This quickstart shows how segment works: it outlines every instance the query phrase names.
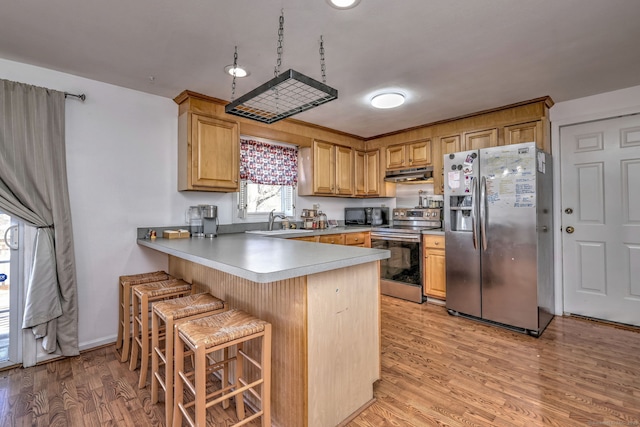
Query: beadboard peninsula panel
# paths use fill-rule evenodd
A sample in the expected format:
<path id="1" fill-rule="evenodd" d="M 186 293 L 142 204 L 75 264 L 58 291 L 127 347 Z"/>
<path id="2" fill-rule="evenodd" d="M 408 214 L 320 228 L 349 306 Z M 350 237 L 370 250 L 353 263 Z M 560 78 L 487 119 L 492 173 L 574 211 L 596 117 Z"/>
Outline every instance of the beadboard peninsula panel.
<path id="1" fill-rule="evenodd" d="M 191 280 L 196 289 L 208 291 L 222 299 L 232 308 L 238 308 L 273 324 L 272 353 L 272 421 L 274 426 L 322 427 L 339 425 L 355 416 L 373 402 L 373 383 L 380 378 L 380 316 L 379 261 L 372 262 L 269 283 L 258 283 L 169 255 L 169 273 L 178 277 Z M 247 344 L 244 349 L 253 357 L 257 357 L 257 348 Z M 250 381 L 255 373 L 249 369 L 247 373 Z"/>
<path id="2" fill-rule="evenodd" d="M 307 358 L 306 347 L 306 278 L 302 277 L 267 283 L 257 283 L 185 260 L 176 260 L 170 255 L 170 274 L 186 274 L 190 271 L 193 284 L 198 288 L 202 287 L 215 296 L 224 300 L 230 307 L 243 310 L 272 324 L 273 335 L 272 340 L 272 418 L 274 426 L 307 426 L 306 405 Z M 256 357 L 255 349 L 248 345 L 244 347 L 252 357 Z M 182 268 L 173 272 L 172 267 Z"/>
<path id="3" fill-rule="evenodd" d="M 340 270 L 335 270 L 308 276 L 307 290 L 308 294 L 309 380 L 309 424 L 313 426 L 336 426 L 374 400 L 372 384 L 380 378 L 380 312 L 379 308 L 380 294 L 378 286 L 371 286 L 379 282 L 378 263 L 367 263 Z"/>

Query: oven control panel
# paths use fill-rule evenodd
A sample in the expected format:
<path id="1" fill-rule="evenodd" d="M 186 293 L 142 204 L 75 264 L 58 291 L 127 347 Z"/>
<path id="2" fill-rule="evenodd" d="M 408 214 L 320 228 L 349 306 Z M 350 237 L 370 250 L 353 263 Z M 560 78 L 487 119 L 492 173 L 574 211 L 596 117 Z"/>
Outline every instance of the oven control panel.
<path id="1" fill-rule="evenodd" d="M 395 208 L 393 211 L 393 220 L 421 220 L 440 221 L 442 217 L 442 208 Z"/>

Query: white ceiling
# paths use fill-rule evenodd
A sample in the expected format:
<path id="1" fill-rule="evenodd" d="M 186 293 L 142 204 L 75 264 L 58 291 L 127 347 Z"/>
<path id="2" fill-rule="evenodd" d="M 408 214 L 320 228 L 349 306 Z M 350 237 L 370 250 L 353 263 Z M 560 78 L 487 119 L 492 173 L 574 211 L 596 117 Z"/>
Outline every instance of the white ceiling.
<path id="1" fill-rule="evenodd" d="M 342 11 L 331 8 L 322 0 L 2 0 L 0 11 L 0 57 L 23 62 L 171 98 L 187 89 L 225 100 L 231 99 L 231 77 L 224 74 L 223 67 L 232 63 L 234 46 L 239 46 L 239 62 L 251 70 L 251 76 L 237 81 L 236 98 L 272 78 L 276 57 L 277 31 L 280 9 L 285 10 L 283 71 L 291 68 L 321 81 L 318 47 L 320 34 L 325 40 L 327 84 L 339 90 L 339 99 L 300 114 L 294 118 L 367 138 L 402 129 L 547 95 L 558 102 L 640 84 L 640 0 L 363 0 L 356 8 Z M 408 95 L 407 103 L 395 110 L 376 110 L 367 104 L 372 92 L 388 88 L 400 89 Z"/>

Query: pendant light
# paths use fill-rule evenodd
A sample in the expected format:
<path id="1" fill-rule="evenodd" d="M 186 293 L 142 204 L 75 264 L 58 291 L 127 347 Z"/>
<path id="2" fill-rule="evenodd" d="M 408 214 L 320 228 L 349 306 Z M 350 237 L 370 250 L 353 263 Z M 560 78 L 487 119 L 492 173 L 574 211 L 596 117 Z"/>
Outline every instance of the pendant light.
<path id="1" fill-rule="evenodd" d="M 292 69 L 280 74 L 280 68 L 282 60 L 282 50 L 284 30 L 284 11 L 281 11 L 278 33 L 277 64 L 274 70 L 274 78 L 235 100 L 235 74 L 232 85 L 232 101 L 225 106 L 225 112 L 231 114 L 270 124 L 331 101 L 338 98 L 338 91 L 326 85 L 326 77 L 324 59 L 324 48 L 322 35 L 320 39 L 320 52 L 322 83 Z M 234 58 L 234 67 L 237 67 L 237 49 Z"/>

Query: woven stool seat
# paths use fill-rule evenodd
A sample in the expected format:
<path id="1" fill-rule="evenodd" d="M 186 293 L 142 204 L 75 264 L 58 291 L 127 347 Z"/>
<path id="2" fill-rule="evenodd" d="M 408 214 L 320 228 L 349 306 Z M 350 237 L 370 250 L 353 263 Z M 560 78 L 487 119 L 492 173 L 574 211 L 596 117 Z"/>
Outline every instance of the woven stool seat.
<path id="1" fill-rule="evenodd" d="M 191 291 L 191 285 L 180 279 L 169 279 L 162 281 L 142 284 L 134 286 L 134 292 L 140 294 L 145 294 L 150 298 L 160 297 L 164 295 L 182 291 Z"/>
<path id="2" fill-rule="evenodd" d="M 247 313 L 236 309 L 230 310 L 178 324 L 175 338 L 174 398 L 173 426 L 183 426 L 183 418 L 190 427 L 207 427 L 207 409 L 215 405 L 221 404 L 223 409 L 228 408 L 231 398 L 235 403 L 237 421 L 227 418 L 215 421 L 230 427 L 245 425 L 261 417 L 261 427 L 271 427 L 271 362 L 272 324 Z M 185 370 L 184 358 L 187 353 L 193 354 L 193 368 Z M 252 413 L 245 414 L 245 394 L 252 404 Z M 221 379 L 219 383 L 213 377 Z"/>
<path id="3" fill-rule="evenodd" d="M 116 342 L 116 349 L 121 350 L 120 362 L 128 361 L 131 341 L 131 329 L 132 325 L 131 316 L 131 287 L 140 284 L 171 279 L 172 277 L 164 271 L 155 271 L 153 272 L 119 276 L 119 291 L 118 324 L 118 334 Z"/>
<path id="4" fill-rule="evenodd" d="M 202 313 L 219 310 L 224 308 L 224 302 L 208 293 L 202 293 L 164 301 L 158 302 L 153 305 L 153 309 L 159 316 L 165 323 L 169 317 L 175 321 Z"/>
<path id="5" fill-rule="evenodd" d="M 157 281 L 166 280 L 172 277 L 164 271 L 154 271 L 156 272 L 145 273 L 130 275 L 120 276 L 120 282 L 123 283 L 125 282 L 132 286 L 134 285 Z"/>
<path id="6" fill-rule="evenodd" d="M 204 348 L 209 348 L 215 346 L 251 335 L 264 331 L 266 322 L 247 313 L 236 309 L 232 309 L 222 313 L 191 321 L 181 326 L 180 331 L 183 337 L 193 346 L 200 346 L 204 345 Z"/>
<path id="7" fill-rule="evenodd" d="M 172 278 L 172 279 L 155 282 L 136 285 L 132 287 L 133 303 L 133 337 L 129 369 L 132 371 L 136 368 L 139 352 L 141 361 L 140 370 L 140 376 L 138 387 L 141 388 L 145 387 L 150 355 L 150 341 L 152 337 L 149 319 L 152 312 L 151 303 L 155 303 L 161 300 L 168 300 L 186 296 L 193 293 L 193 288 L 190 284 L 180 279 Z"/>
<path id="8" fill-rule="evenodd" d="M 221 312 L 226 309 L 224 302 L 208 293 L 201 293 L 168 300 L 159 301 L 153 304 L 152 313 L 152 342 L 151 347 L 152 351 L 151 358 L 152 362 L 151 389 L 152 403 L 158 403 L 160 390 L 164 391 L 165 401 L 165 417 L 169 426 L 173 417 L 174 395 L 174 339 L 175 327 L 185 322 Z M 160 344 L 164 341 L 164 346 Z"/>

